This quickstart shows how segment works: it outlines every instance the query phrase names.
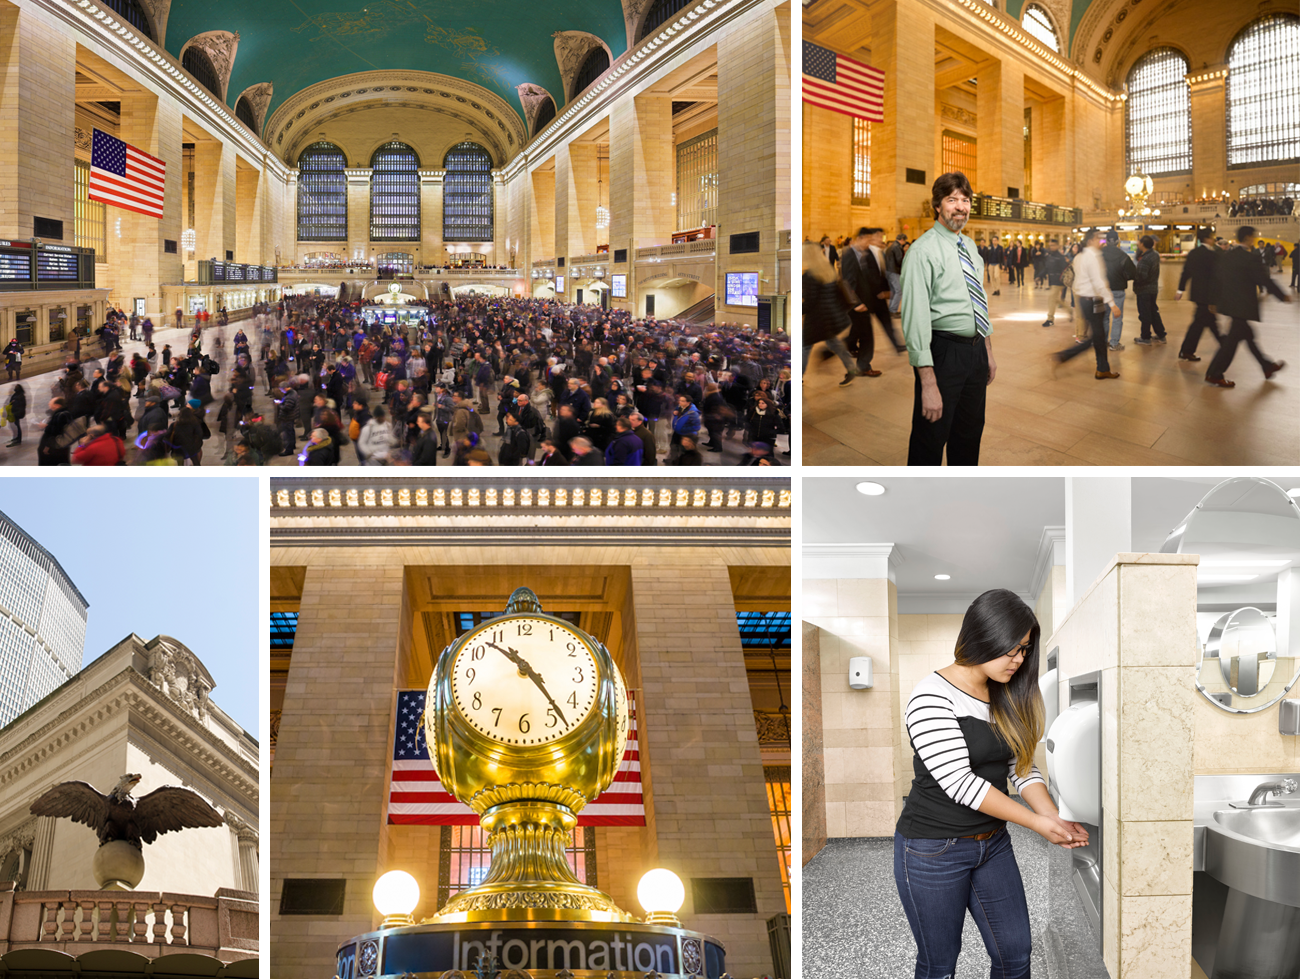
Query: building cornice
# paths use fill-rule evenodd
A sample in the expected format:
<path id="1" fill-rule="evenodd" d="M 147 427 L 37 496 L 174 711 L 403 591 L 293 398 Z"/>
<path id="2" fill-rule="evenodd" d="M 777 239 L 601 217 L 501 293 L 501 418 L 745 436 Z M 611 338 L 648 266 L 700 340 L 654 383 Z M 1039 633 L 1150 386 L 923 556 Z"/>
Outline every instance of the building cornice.
<path id="1" fill-rule="evenodd" d="M 256 799 L 259 791 L 258 766 L 239 756 L 236 750 L 198 724 L 192 716 L 184 714 L 138 671 L 128 666 L 88 693 L 78 697 L 75 703 L 0 753 L 0 790 L 37 764 L 47 764 L 51 758 L 67 750 L 79 751 L 82 740 L 101 724 L 125 711 L 147 720 L 166 741 L 177 749 L 191 752 L 209 776 L 232 786 L 232 795 Z"/>
<path id="2" fill-rule="evenodd" d="M 1066 534 L 1064 526 L 1045 526 L 1040 537 L 1034 570 L 1029 592 L 1036 603 L 1050 577 L 1052 567 L 1066 564 Z"/>
<path id="3" fill-rule="evenodd" d="M 257 162 L 281 179 L 287 178 L 287 169 L 264 144 L 235 117 L 234 112 L 200 85 L 167 54 L 118 18 L 113 11 L 104 9 L 91 0 L 30 0 L 35 4 L 74 27 L 87 41 L 96 43 L 118 55 L 146 79 L 182 101 L 198 123 L 232 146 L 248 160 Z"/>
<path id="4" fill-rule="evenodd" d="M 887 579 L 896 583 L 896 569 L 904 560 L 896 544 L 891 543 L 809 544 L 803 544 L 802 579 Z"/>

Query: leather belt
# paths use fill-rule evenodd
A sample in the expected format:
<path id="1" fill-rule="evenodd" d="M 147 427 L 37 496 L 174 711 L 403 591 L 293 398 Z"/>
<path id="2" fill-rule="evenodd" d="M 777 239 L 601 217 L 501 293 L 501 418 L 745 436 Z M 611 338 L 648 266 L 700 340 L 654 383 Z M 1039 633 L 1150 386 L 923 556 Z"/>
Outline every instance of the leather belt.
<path id="1" fill-rule="evenodd" d="M 960 838 L 971 839 L 981 841 L 989 839 L 1001 831 L 992 831 L 985 833 L 959 837 Z"/>
<path id="2" fill-rule="evenodd" d="M 956 342 L 968 345 L 974 345 L 980 338 L 978 334 L 970 337 L 956 334 L 949 331 L 935 330 L 932 333 L 932 340 L 941 337 Z"/>

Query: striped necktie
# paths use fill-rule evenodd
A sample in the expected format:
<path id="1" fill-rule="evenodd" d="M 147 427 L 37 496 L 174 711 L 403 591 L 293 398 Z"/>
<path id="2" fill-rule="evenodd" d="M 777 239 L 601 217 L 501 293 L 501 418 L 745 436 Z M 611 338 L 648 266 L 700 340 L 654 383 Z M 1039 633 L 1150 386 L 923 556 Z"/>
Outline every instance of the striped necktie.
<path id="1" fill-rule="evenodd" d="M 972 302 L 978 334 L 982 337 L 987 337 L 991 331 L 986 298 L 980 281 L 964 243 L 964 236 L 958 235 L 958 248 L 962 269 Z"/>

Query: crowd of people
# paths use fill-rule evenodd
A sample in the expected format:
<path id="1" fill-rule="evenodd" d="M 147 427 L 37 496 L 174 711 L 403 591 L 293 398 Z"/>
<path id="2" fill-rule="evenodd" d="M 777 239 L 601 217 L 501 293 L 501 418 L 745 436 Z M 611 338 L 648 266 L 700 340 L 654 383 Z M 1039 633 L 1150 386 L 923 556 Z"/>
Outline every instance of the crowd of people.
<path id="1" fill-rule="evenodd" d="M 1294 200 L 1288 196 L 1280 199 L 1268 198 L 1248 198 L 1232 202 L 1229 207 L 1229 217 L 1288 216 L 1294 213 Z"/>
<path id="2" fill-rule="evenodd" d="M 470 298 L 421 304 L 424 316 L 406 326 L 364 322 L 356 305 L 293 296 L 238 325 L 228 347 L 225 326 L 191 331 L 185 349 L 136 352 L 128 359 L 114 343 L 103 360 L 73 352 L 52 388 L 40 431 L 39 464 L 60 464 L 259 465 L 283 455 L 302 465 L 617 465 L 701 465 L 730 438 L 744 445 L 741 465 L 780 465 L 778 438 L 788 438 L 791 394 L 788 344 L 745 328 L 719 327 L 701 336 L 675 321 L 635 320 L 627 313 L 533 299 Z M 18 384 L 5 404 L 5 418 L 14 428 L 10 448 L 22 444 L 24 422 L 39 408 Z M 114 313 L 105 328 L 114 336 L 125 326 Z"/>

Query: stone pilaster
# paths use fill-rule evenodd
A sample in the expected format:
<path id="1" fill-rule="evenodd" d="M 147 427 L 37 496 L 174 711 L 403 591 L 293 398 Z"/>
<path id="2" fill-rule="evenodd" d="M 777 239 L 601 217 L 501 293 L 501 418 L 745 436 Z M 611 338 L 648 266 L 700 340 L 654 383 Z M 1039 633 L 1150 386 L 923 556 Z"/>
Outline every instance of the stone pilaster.
<path id="1" fill-rule="evenodd" d="M 422 260 L 428 263 L 436 263 L 443 260 L 445 248 L 443 236 L 443 199 L 444 183 L 442 177 L 426 176 L 421 175 L 420 180 L 421 234 Z"/>
<path id="2" fill-rule="evenodd" d="M 598 184 L 597 179 L 597 145 L 593 143 L 571 142 L 560 152 L 567 152 L 568 165 L 564 170 L 564 186 L 557 189 L 557 228 L 565 227 L 567 234 L 563 251 L 569 257 L 594 253 L 597 233 L 595 228 Z M 557 179 L 560 173 L 559 154 L 557 152 Z M 566 211 L 562 217 L 558 210 L 562 205 Z"/>
<path id="3" fill-rule="evenodd" d="M 1226 77 L 1214 77 L 1190 86 L 1190 106 L 1192 141 L 1192 198 L 1219 194 L 1229 189 L 1226 165 L 1227 141 L 1225 108 L 1226 94 Z"/>
<path id="4" fill-rule="evenodd" d="M 850 209 L 853 187 L 853 118 L 805 103 L 803 107 L 803 142 L 804 150 L 802 167 L 803 237 L 815 241 L 828 234 L 834 238 L 848 232 L 851 221 Z"/>
<path id="5" fill-rule="evenodd" d="M 349 259 L 354 259 L 359 251 L 362 261 L 370 262 L 373 256 L 370 244 L 370 181 L 369 170 L 364 175 L 347 177 L 348 233 L 348 241 L 347 254 Z M 314 247 L 306 250 L 317 250 Z"/>
<path id="6" fill-rule="evenodd" d="M 346 878 L 344 914 L 328 922 L 328 936 L 366 932 L 375 924 L 371 893 L 388 840 L 384 814 L 393 700 L 403 623 L 409 620 L 401 564 L 350 568 L 345 576 L 321 568 L 307 568 L 271 783 L 271 908 L 276 909 L 284 878 Z M 317 939 L 315 919 L 273 913 L 279 973 L 289 979 L 307 979 L 334 968 L 334 938 Z M 306 837 L 314 841 L 308 850 L 294 844 Z"/>
<path id="7" fill-rule="evenodd" d="M 555 190 L 556 176 L 553 170 L 533 171 L 528 177 L 531 187 L 531 193 L 529 197 L 529 215 L 532 232 L 530 237 L 531 247 L 531 260 L 554 257 L 556 253 L 555 218 Z"/>
<path id="8" fill-rule="evenodd" d="M 687 899 L 680 915 L 696 929 L 718 937 L 732 950 L 726 966 L 736 976 L 762 975 L 772 970 L 766 942 L 766 919 L 785 910 L 778 862 L 774 855 L 771 817 L 764 790 L 763 772 L 728 568 L 720 564 L 667 567 L 634 565 L 630 572 L 642 682 L 640 741 L 647 784 L 647 831 L 652 842 L 644 857 L 677 873 L 687 885 Z M 707 915 L 696 913 L 691 902 L 690 877 L 740 877 L 753 879 L 758 914 Z M 680 792 L 682 786 L 697 786 L 695 802 L 687 805 Z M 656 798 L 655 785 L 664 786 L 663 799 Z"/>
<path id="9" fill-rule="evenodd" d="M 977 179 L 971 181 L 976 192 L 1006 197 L 1011 187 L 1023 193 L 1024 173 L 1023 127 L 1024 123 L 1024 68 L 1012 61 L 992 58 L 976 73 L 977 85 Z"/>
<path id="10" fill-rule="evenodd" d="M 214 258 L 219 261 L 226 261 L 226 251 L 234 251 L 236 244 L 236 188 L 235 157 L 234 148 L 215 140 L 197 140 L 195 148 L 195 212 L 196 258 L 200 260 Z"/>
<path id="11" fill-rule="evenodd" d="M 236 261 L 248 264 L 262 264 L 265 260 L 263 253 L 263 230 L 267 180 L 257 168 L 238 166 L 235 173 L 236 201 Z"/>

